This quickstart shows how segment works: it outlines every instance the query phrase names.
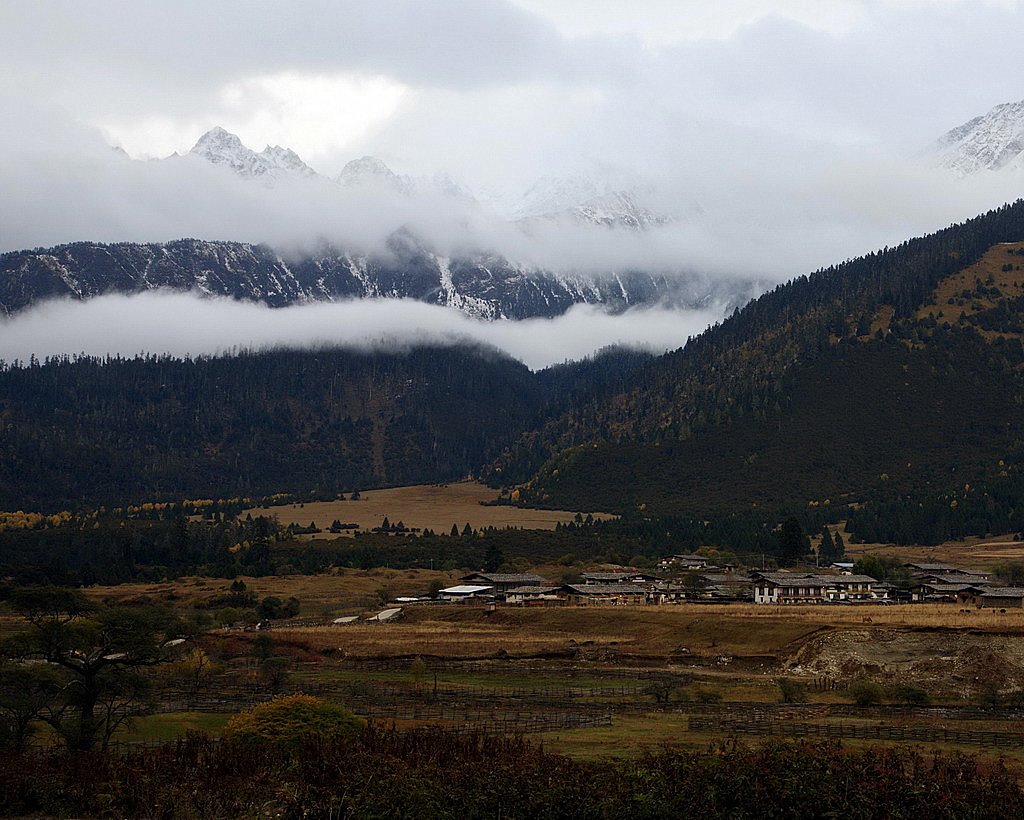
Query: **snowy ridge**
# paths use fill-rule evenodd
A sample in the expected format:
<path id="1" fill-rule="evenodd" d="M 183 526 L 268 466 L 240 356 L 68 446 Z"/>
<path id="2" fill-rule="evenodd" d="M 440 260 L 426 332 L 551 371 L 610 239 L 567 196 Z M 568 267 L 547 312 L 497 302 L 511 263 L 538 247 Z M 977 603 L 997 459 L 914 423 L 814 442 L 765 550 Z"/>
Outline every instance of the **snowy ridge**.
<path id="1" fill-rule="evenodd" d="M 541 178 L 513 202 L 500 203 L 492 199 L 488 204 L 527 230 L 538 224 L 560 223 L 606 227 L 622 227 L 641 230 L 669 223 L 672 219 L 642 204 L 643 196 L 630 186 L 631 181 L 619 172 L 603 176 L 596 173 Z M 292 150 L 278 146 L 268 146 L 258 153 L 245 146 L 237 136 L 220 127 L 215 127 L 203 135 L 189 153 L 212 164 L 229 168 L 243 178 L 260 180 L 271 185 L 279 179 L 300 177 L 327 180 L 312 169 Z M 346 188 L 368 193 L 381 193 L 408 197 L 437 196 L 454 199 L 479 208 L 481 198 L 446 174 L 438 173 L 431 177 L 416 177 L 395 173 L 382 159 L 367 155 L 350 161 L 331 182 Z"/>
<path id="2" fill-rule="evenodd" d="M 701 307 L 720 302 L 730 309 L 744 304 L 761 290 L 756 281 L 723 283 L 698 276 L 660 276 L 625 270 L 613 275 L 560 274 L 526 266 L 491 253 L 452 257 L 437 254 L 406 231 L 395 234 L 389 253 L 365 257 L 330 248 L 299 258 L 286 259 L 267 246 L 188 239 L 161 244 L 118 243 L 109 245 L 82 242 L 45 249 L 18 251 L 0 255 L 0 313 L 12 314 L 51 298 L 83 300 L 109 293 L 133 293 L 164 289 L 259 302 L 275 307 L 318 301 L 364 298 L 407 298 L 451 307 L 479 319 L 515 319 L 558 316 L 576 304 L 598 304 L 615 311 L 638 305 L 661 303 L 684 307 Z"/>
<path id="3" fill-rule="evenodd" d="M 998 172 L 1011 170 L 1016 171 L 1024 170 L 1024 100 L 1017 102 L 998 105 L 985 114 L 975 118 L 949 131 L 935 143 L 931 151 L 937 164 L 963 177 L 986 171 Z"/>
<path id="4" fill-rule="evenodd" d="M 243 177 L 268 180 L 290 176 L 307 177 L 316 176 L 316 172 L 302 161 L 294 151 L 280 146 L 268 146 L 258 153 L 245 146 L 237 136 L 217 126 L 203 135 L 188 153 L 213 164 L 226 167 Z"/>

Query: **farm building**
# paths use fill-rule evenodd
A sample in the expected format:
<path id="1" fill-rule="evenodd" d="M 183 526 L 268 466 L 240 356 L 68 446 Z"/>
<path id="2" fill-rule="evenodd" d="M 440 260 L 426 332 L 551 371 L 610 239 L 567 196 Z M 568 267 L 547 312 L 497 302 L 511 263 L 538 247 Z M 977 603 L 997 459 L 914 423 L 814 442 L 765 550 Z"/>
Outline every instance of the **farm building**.
<path id="1" fill-rule="evenodd" d="M 988 587 L 975 598 L 976 604 L 981 607 L 1002 609 L 1013 608 L 1024 608 L 1024 588 L 1014 587 Z"/>
<path id="2" fill-rule="evenodd" d="M 647 591 L 641 586 L 634 584 L 567 584 L 560 588 L 569 605 L 645 605 L 648 601 Z"/>
<path id="3" fill-rule="evenodd" d="M 946 574 L 955 573 L 961 571 L 956 567 L 942 563 L 912 562 L 907 562 L 903 566 L 908 569 L 913 574 Z"/>
<path id="4" fill-rule="evenodd" d="M 823 581 L 821 576 L 786 572 L 762 572 L 754 574 L 753 590 L 755 604 L 766 604 L 825 603 L 827 582 Z"/>
<path id="5" fill-rule="evenodd" d="M 940 581 L 922 581 L 911 587 L 911 601 L 916 602 L 949 603 L 967 604 L 972 602 L 988 588 L 987 586 L 967 583 L 944 583 Z"/>
<path id="6" fill-rule="evenodd" d="M 508 590 L 505 594 L 506 603 L 530 606 L 554 605 L 566 602 L 559 586 L 522 586 Z"/>
<path id="7" fill-rule="evenodd" d="M 703 556 L 695 554 L 677 554 L 665 557 L 660 560 L 659 565 L 660 569 L 702 569 L 708 567 L 708 559 Z"/>
<path id="8" fill-rule="evenodd" d="M 700 573 L 682 582 L 676 581 L 663 581 L 656 584 L 649 591 L 652 601 L 659 603 L 676 603 L 686 601 L 723 602 L 750 600 L 751 578 L 745 574 L 730 572 L 720 573 Z"/>
<path id="9" fill-rule="evenodd" d="M 494 594 L 498 597 L 503 599 L 506 592 L 514 588 L 524 586 L 544 586 L 548 583 L 538 575 L 526 573 L 494 573 L 474 572 L 459 579 L 466 584 L 483 584 L 493 587 Z"/>
<path id="10" fill-rule="evenodd" d="M 438 592 L 438 596 L 443 600 L 453 602 L 459 602 L 471 600 L 489 599 L 494 597 L 494 587 L 489 585 L 480 585 L 462 584 L 443 589 Z"/>
<path id="11" fill-rule="evenodd" d="M 784 572 L 754 572 L 754 602 L 761 604 L 782 604 L 860 602 L 879 600 L 873 588 L 877 580 L 867 575 L 825 575 Z"/>
<path id="12" fill-rule="evenodd" d="M 645 584 L 654 583 L 662 579 L 657 576 L 641 572 L 619 571 L 617 572 L 581 572 L 581 577 L 584 584 Z"/>
<path id="13" fill-rule="evenodd" d="M 928 573 L 915 576 L 915 580 L 920 583 L 955 584 L 981 586 L 991 586 L 987 575 L 983 573 L 975 573 L 959 570 L 955 573 L 944 574 Z"/>

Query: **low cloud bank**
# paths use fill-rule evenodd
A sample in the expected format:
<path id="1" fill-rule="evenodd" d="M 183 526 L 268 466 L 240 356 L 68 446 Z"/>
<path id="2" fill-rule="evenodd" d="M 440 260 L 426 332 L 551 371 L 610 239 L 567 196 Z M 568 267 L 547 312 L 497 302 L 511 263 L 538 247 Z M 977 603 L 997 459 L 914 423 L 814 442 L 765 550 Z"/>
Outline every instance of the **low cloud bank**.
<path id="1" fill-rule="evenodd" d="M 55 301 L 42 304 L 15 317 L 0 321 L 0 357 L 8 362 L 65 354 L 124 355 L 169 353 L 176 356 L 224 354 L 237 349 L 348 347 L 359 349 L 391 349 L 418 345 L 476 343 L 496 347 L 535 369 L 584 357 L 608 345 L 639 347 L 658 353 L 677 348 L 723 316 L 720 307 L 697 310 L 638 308 L 614 315 L 596 306 L 577 305 L 558 318 L 484 322 L 448 308 L 409 300 L 361 300 L 273 309 L 257 304 L 177 293 L 102 296 L 85 302 Z"/>

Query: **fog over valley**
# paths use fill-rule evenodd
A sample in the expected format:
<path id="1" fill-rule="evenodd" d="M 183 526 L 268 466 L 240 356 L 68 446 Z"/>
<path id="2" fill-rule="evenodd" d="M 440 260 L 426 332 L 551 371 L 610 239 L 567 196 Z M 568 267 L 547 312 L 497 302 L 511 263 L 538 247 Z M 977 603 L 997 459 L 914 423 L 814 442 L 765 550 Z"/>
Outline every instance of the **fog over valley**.
<path id="1" fill-rule="evenodd" d="M 622 345 L 659 353 L 682 346 L 692 336 L 723 316 L 720 308 L 673 310 L 651 307 L 611 314 L 597 306 L 577 305 L 556 319 L 482 321 L 452 309 L 409 300 L 376 299 L 306 305 L 276 311 L 263 305 L 177 293 L 159 292 L 132 296 L 108 295 L 85 302 L 52 301 L 0 322 L 0 357 L 9 363 L 64 354 L 132 356 L 141 353 L 167 353 L 177 356 L 219 355 L 240 349 L 340 347 L 391 350 L 416 344 L 447 345 L 477 344 L 497 348 L 535 369 L 585 357 L 607 346 Z"/>

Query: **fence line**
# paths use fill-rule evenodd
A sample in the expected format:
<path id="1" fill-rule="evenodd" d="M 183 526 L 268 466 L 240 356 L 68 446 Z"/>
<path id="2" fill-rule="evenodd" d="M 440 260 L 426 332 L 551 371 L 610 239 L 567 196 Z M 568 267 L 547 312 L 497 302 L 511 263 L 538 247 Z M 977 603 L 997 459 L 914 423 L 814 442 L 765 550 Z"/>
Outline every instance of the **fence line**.
<path id="1" fill-rule="evenodd" d="M 919 742 L 939 742 L 1000 747 L 1024 747 L 1024 734 L 1017 733 L 916 726 L 911 727 L 861 724 L 821 723 L 786 723 L 767 720 L 748 720 L 705 717 L 691 717 L 688 722 L 691 732 L 718 732 L 764 736 L 807 737 L 819 737 L 841 739 L 889 740 Z"/>

